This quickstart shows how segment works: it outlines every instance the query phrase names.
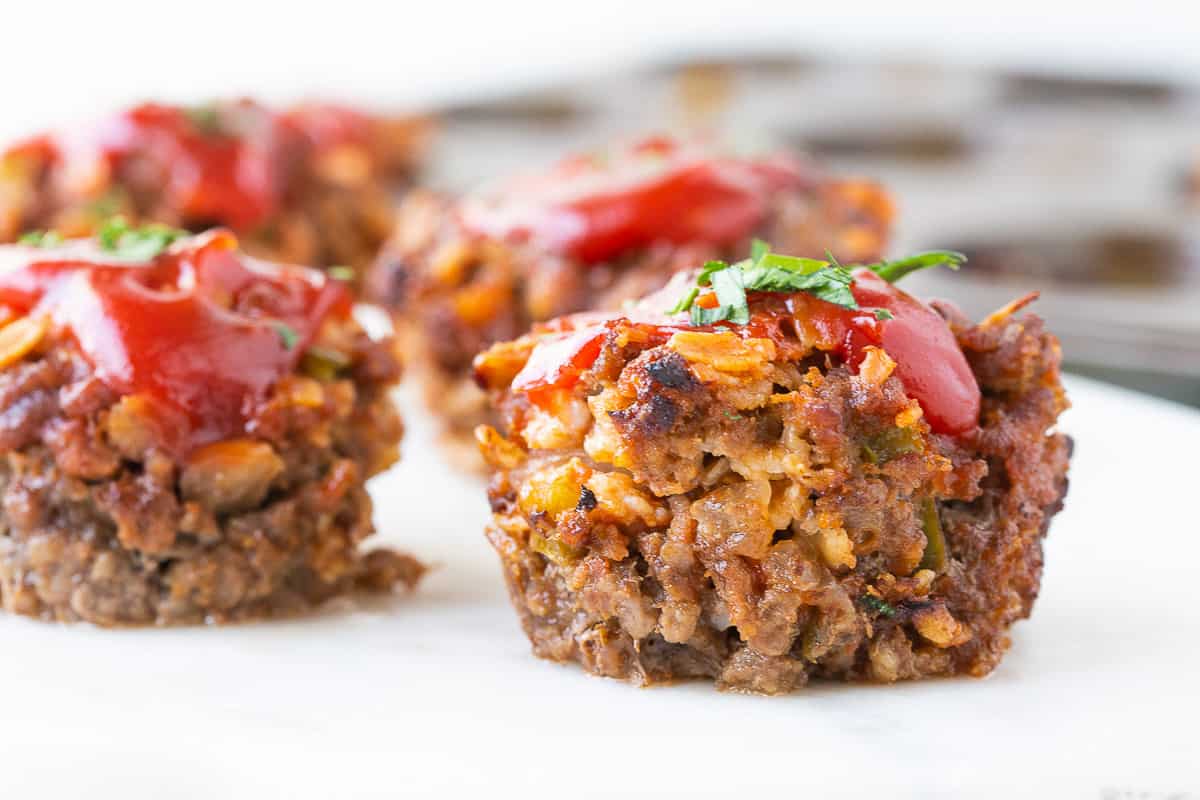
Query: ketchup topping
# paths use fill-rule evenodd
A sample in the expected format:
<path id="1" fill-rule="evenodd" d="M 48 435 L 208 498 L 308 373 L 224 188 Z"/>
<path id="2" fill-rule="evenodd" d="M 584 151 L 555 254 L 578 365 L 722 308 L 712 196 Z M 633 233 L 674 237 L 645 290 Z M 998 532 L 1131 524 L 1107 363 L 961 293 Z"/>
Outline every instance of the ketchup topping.
<path id="1" fill-rule="evenodd" d="M 231 104 L 189 110 L 157 104 L 144 104 L 118 116 L 100 130 L 95 144 L 114 172 L 129 168 L 154 170 L 170 204 L 188 221 L 220 224 L 243 231 L 253 228 L 275 213 L 282 199 L 288 150 L 295 144 L 277 116 L 249 100 Z"/>
<path id="2" fill-rule="evenodd" d="M 197 229 L 217 225 L 245 233 L 269 221 L 287 199 L 288 186 L 307 159 L 348 147 L 370 150 L 374 133 L 374 118 L 348 107 L 325 103 L 310 103 L 277 113 L 248 99 L 191 108 L 151 103 L 134 107 L 81 134 L 41 135 L 5 149 L 0 158 L 30 159 L 64 168 L 66 189 L 86 195 L 115 175 L 117 182 L 131 184 L 136 195 L 144 185 L 152 194 L 163 193 L 163 204 L 178 213 L 181 223 Z"/>
<path id="3" fill-rule="evenodd" d="M 556 392 L 570 389 L 596 360 L 607 332 L 623 319 L 636 326 L 653 343 L 665 342 L 674 332 L 730 330 L 744 337 L 772 338 L 782 347 L 794 347 L 795 338 L 784 338 L 780 323 L 793 324 L 803 330 L 802 340 L 813 341 L 818 349 L 833 353 L 855 370 L 862 364 L 869 346 L 881 347 L 896 364 L 895 374 L 902 382 L 908 395 L 918 401 L 933 432 L 955 435 L 966 434 L 978 426 L 981 398 L 976 379 L 946 322 L 935 310 L 866 269 L 856 270 L 851 290 L 860 308 L 848 309 L 801 292 L 789 296 L 750 293 L 752 315 L 749 325 L 721 324 L 691 328 L 684 318 L 668 318 L 643 309 L 666 305 L 658 297 L 645 301 L 630 314 L 599 319 L 593 314 L 565 318 L 537 345 L 526 364 L 513 381 L 512 390 L 526 394 L 534 404 L 548 408 Z M 876 309 L 891 311 L 892 319 L 876 319 Z"/>
<path id="4" fill-rule="evenodd" d="M 633 248 L 641 248 L 660 241 L 676 244 L 703 242 L 718 246 L 730 245 L 751 235 L 767 216 L 771 195 L 782 188 L 801 186 L 806 180 L 799 163 L 786 155 L 754 160 L 716 155 L 662 136 L 637 142 L 600 158 L 576 157 L 563 161 L 546 174 L 518 179 L 494 192 L 466 199 L 460 210 L 462 225 L 476 234 L 520 243 L 524 242 L 592 264 L 607 261 Z"/>
<path id="5" fill-rule="evenodd" d="M 220 231 L 181 241 L 148 263 L 123 263 L 90 242 L 77 241 L 49 250 L 12 246 L 0 248 L 0 305 L 23 315 L 47 315 L 56 326 L 73 337 L 98 378 L 120 395 L 136 394 L 147 398 L 158 413 L 163 446 L 181 456 L 204 444 L 247 433 L 247 425 L 275 383 L 292 372 L 322 322 L 331 315 L 348 316 L 352 301 L 343 286 L 309 270 L 265 264 L 238 254 L 234 237 Z"/>
<path id="6" fill-rule="evenodd" d="M 279 115 L 249 100 L 190 109 L 150 103 L 123 112 L 84 134 L 42 135 L 4 150 L 4 158 L 35 158 L 63 169 L 66 189 L 86 194 L 112 176 L 133 186 L 136 194 L 143 185 L 163 194 L 163 204 L 178 212 L 181 222 L 194 228 L 221 225 L 244 233 L 264 223 L 280 209 L 294 165 L 308 151 L 363 139 L 366 121 L 354 112 L 334 107 L 320 107 L 320 114 L 308 110 Z"/>

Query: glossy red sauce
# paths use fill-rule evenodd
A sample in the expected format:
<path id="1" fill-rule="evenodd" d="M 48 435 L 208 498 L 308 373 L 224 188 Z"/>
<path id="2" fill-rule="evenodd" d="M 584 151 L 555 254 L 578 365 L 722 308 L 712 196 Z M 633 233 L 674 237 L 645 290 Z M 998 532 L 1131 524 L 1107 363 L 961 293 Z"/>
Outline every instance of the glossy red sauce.
<path id="1" fill-rule="evenodd" d="M 634 312 L 632 321 L 653 343 L 664 342 L 676 331 L 729 329 L 746 337 L 780 338 L 779 323 L 787 320 L 806 329 L 805 339 L 814 341 L 819 349 L 834 353 L 854 370 L 862 364 L 869 346 L 881 347 L 896 362 L 895 374 L 903 382 L 906 393 L 920 404 L 925 418 L 934 432 L 961 435 L 978 426 L 981 398 L 978 384 L 952 332 L 941 316 L 930 307 L 867 270 L 857 270 L 852 290 L 860 309 L 847 309 L 803 293 L 785 296 L 782 303 L 767 301 L 770 296 L 753 292 L 750 297 L 753 315 L 748 326 L 725 324 L 693 329 L 682 317 L 672 319 Z M 608 331 L 627 316 L 598 319 L 595 314 L 565 318 L 534 350 L 528 362 L 513 380 L 512 390 L 527 394 L 535 404 L 548 407 L 556 392 L 574 387 L 582 373 L 595 362 Z M 886 309 L 893 314 L 892 320 L 877 320 L 875 309 Z"/>
<path id="2" fill-rule="evenodd" d="M 122 263 L 95 245 L 78 241 L 50 250 L 13 246 L 0 248 L 0 305 L 23 315 L 48 315 L 55 326 L 72 336 L 100 379 L 120 395 L 144 395 L 160 413 L 164 447 L 181 456 L 203 444 L 246 433 L 246 426 L 275 383 L 292 372 L 321 323 L 330 315 L 349 315 L 352 301 L 343 286 L 311 271 L 271 266 L 247 258 L 236 251 L 236 241 L 229 233 L 217 232 L 180 242 L 149 263 Z M 295 333 L 295 342 L 287 342 L 281 324 Z"/>
<path id="3" fill-rule="evenodd" d="M 895 374 L 903 382 L 907 394 L 918 401 L 931 428 L 938 433 L 963 434 L 978 426 L 981 400 L 978 384 L 953 334 L 942 317 L 930 307 L 868 270 L 856 270 L 852 292 L 861 309 L 849 310 L 801 294 L 788 299 L 793 303 L 813 300 L 807 306 L 816 308 L 809 317 L 825 326 L 839 356 L 854 368 L 862 364 L 868 346 L 880 347 L 896 362 Z M 876 320 L 874 309 L 885 309 L 894 315 L 890 320 Z"/>
<path id="4" fill-rule="evenodd" d="M 521 370 L 515 377 L 512 384 L 513 391 L 526 393 L 534 403 L 542 407 L 550 407 L 555 395 L 576 385 L 582 373 L 592 366 L 598 357 L 608 330 L 620 319 L 598 314 L 585 313 L 559 319 L 538 328 L 542 331 L 551 332 L 557 325 L 560 329 L 540 341 Z"/>
<path id="5" fill-rule="evenodd" d="M 135 159 L 157 172 L 169 205 L 177 209 L 186 220 L 225 225 L 244 232 L 264 222 L 276 212 L 282 199 L 289 148 L 295 145 L 277 116 L 250 101 L 243 101 L 206 109 L 189 109 L 148 103 L 125 112 L 101 127 L 94 143 L 115 173 L 129 167 Z"/>
<path id="6" fill-rule="evenodd" d="M 788 157 L 749 159 L 714 155 L 700 148 L 665 138 L 646 139 L 602 157 L 578 157 L 566 160 L 544 175 L 517 179 L 494 193 L 467 198 L 460 209 L 462 225 L 476 234 L 518 242 L 526 242 L 589 263 L 606 262 L 631 249 L 645 247 L 656 242 L 730 245 L 751 235 L 765 220 L 773 194 L 784 188 L 804 185 L 806 178 L 799 163 Z"/>
<path id="7" fill-rule="evenodd" d="M 366 141 L 368 119 L 348 109 L 322 106 L 307 107 L 279 115 L 249 100 L 192 108 L 146 103 L 108 119 L 89 131 L 35 137 L 5 150 L 4 157 L 31 157 L 62 169 L 65 190 L 86 193 L 109 181 L 152 187 L 155 193 L 162 192 L 163 204 L 175 210 L 183 223 L 195 227 L 221 225 L 244 233 L 266 222 L 280 208 L 294 164 L 311 150 L 343 143 Z"/>

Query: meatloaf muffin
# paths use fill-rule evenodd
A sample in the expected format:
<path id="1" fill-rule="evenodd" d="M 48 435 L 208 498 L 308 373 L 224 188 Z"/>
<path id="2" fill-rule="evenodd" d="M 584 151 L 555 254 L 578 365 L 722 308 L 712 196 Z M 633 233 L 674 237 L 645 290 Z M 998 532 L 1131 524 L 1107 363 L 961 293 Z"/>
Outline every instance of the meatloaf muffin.
<path id="1" fill-rule="evenodd" d="M 611 152 L 570 158 L 542 174 L 520 177 L 454 201 L 419 191 L 402 204 L 395 234 L 373 270 L 368 292 L 394 312 L 432 409 L 447 423 L 450 443 L 466 443 L 473 456 L 470 432 L 481 422 L 495 422 L 471 377 L 472 358 L 491 344 L 525 334 L 533 323 L 582 310 L 615 308 L 623 301 L 661 288 L 673 273 L 709 259 L 743 257 L 754 235 L 766 237 L 792 252 L 822 256 L 828 247 L 839 259 L 872 260 L 881 255 L 893 212 L 889 196 L 874 183 L 829 178 L 812 165 L 783 154 L 751 158 L 722 153 L 698 144 L 654 138 L 614 148 Z"/>
<path id="2" fill-rule="evenodd" d="M 109 625 L 219 622 L 299 609 L 352 589 L 413 585 L 423 569 L 409 557 L 382 550 L 362 555 L 358 545 L 374 531 L 365 480 L 396 461 L 402 426 L 387 394 L 401 371 L 390 341 L 374 341 L 353 321 L 349 291 L 321 272 L 269 264 L 239 254 L 235 237 L 223 230 L 193 237 L 161 227 L 133 229 L 114 221 L 95 239 L 62 241 L 51 235 L 27 237 L 27 245 L 0 247 L 0 603 L 9 611 L 38 618 Z"/>
<path id="3" fill-rule="evenodd" d="M 235 231 L 249 253 L 288 263 L 359 268 L 370 262 L 391 230 L 393 210 L 389 189 L 412 174 L 420 161 L 428 124 L 414 118 L 378 118 L 330 105 L 307 105 L 278 113 L 248 100 L 190 108 L 146 103 L 86 130 L 41 136 L 18 144 L 0 154 L 0 242 L 10 242 L 29 229 L 54 229 L 67 236 L 90 235 L 109 217 L 119 213 L 134 221 L 148 220 L 197 231 L 220 225 Z"/>
<path id="4" fill-rule="evenodd" d="M 580 663 L 591 673 L 643 683 L 708 677 L 724 688 L 771 694 L 792 690 L 815 678 L 888 682 L 939 675 L 989 673 L 1009 645 L 1008 628 L 1030 612 L 1041 582 L 1043 536 L 1065 493 L 1070 442 L 1053 428 L 1067 402 L 1059 380 L 1059 346 L 1036 316 L 1017 316 L 1021 300 L 974 326 L 948 304 L 926 305 L 889 282 L 914 267 L 958 259 L 957 254 L 933 254 L 852 271 L 833 263 L 783 257 L 760 248 L 753 258 L 736 265 L 708 264 L 690 291 L 677 279 L 660 294 L 619 314 L 566 316 L 479 355 L 475 372 L 504 418 L 505 434 L 483 425 L 476 434 L 493 473 L 488 493 L 494 514 L 487 535 L 500 557 L 510 594 L 537 656 Z"/>

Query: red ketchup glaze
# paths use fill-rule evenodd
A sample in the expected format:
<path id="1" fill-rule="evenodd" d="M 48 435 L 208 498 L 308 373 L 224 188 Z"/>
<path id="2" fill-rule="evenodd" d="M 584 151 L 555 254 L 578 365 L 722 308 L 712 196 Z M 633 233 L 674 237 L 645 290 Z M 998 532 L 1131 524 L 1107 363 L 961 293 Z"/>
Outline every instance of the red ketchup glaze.
<path id="1" fill-rule="evenodd" d="M 751 235 L 766 217 L 772 195 L 781 189 L 803 185 L 806 179 L 799 163 L 785 155 L 755 160 L 721 156 L 666 138 L 651 138 L 614 152 L 604 159 L 583 157 L 568 159 L 544 175 L 519 179 L 491 194 L 467 198 L 460 210 L 462 225 L 478 235 L 532 244 L 591 264 L 607 261 L 629 250 L 661 242 L 680 244 L 702 242 L 719 246 L 732 244 Z"/>
<path id="2" fill-rule="evenodd" d="M 233 236 L 217 232 L 181 242 L 148 263 L 122 263 L 93 245 L 76 242 L 50 251 L 19 247 L 1 247 L 0 305 L 24 315 L 47 315 L 54 325 L 72 336 L 100 379 L 120 395 L 144 395 L 155 409 L 164 446 L 179 457 L 204 444 L 247 433 L 247 426 L 275 383 L 292 372 L 322 322 L 331 315 L 348 316 L 353 303 L 344 287 L 314 272 L 265 264 L 238 254 Z M 296 342 L 286 343 L 282 325 L 295 332 Z"/>
<path id="3" fill-rule="evenodd" d="M 603 312 L 581 312 L 539 324 L 536 330 L 545 334 L 532 351 L 528 360 L 512 381 L 511 387 L 513 391 L 527 394 L 534 403 L 544 408 L 552 407 L 554 397 L 559 391 L 569 389 L 577 384 L 582 373 L 593 365 L 599 354 L 605 336 L 614 323 L 624 317 Z"/>
<path id="4" fill-rule="evenodd" d="M 287 152 L 292 145 L 289 132 L 272 113 L 248 100 L 189 113 L 183 108 L 148 103 L 121 114 L 100 129 L 93 144 L 112 169 L 118 172 L 133 162 L 148 162 L 160 177 L 169 204 L 178 209 L 186 221 L 224 225 L 243 232 L 264 222 L 277 210 L 282 198 Z"/>
<path id="5" fill-rule="evenodd" d="M 978 426 L 981 396 L 977 382 L 953 334 L 941 316 L 930 307 L 868 270 L 856 270 L 852 292 L 861 309 L 851 310 L 801 294 L 790 296 L 789 302 L 798 318 L 807 317 L 813 325 L 824 330 L 824 338 L 835 345 L 831 349 L 853 368 L 859 368 L 870 346 L 881 347 L 896 364 L 895 374 L 903 382 L 906 393 L 920 404 L 925 418 L 934 432 L 956 435 L 965 434 Z M 885 309 L 894 315 L 891 320 L 878 320 L 874 309 Z"/>
<path id="6" fill-rule="evenodd" d="M 896 363 L 895 374 L 903 382 L 906 393 L 920 404 L 925 418 L 934 432 L 960 436 L 977 428 L 981 401 L 979 386 L 952 332 L 940 315 L 930 307 L 867 270 L 858 270 L 851 289 L 860 309 L 847 309 L 803 293 L 786 296 L 785 303 L 769 306 L 761 301 L 767 296 L 756 292 L 749 296 L 754 317 L 744 326 L 721 323 L 717 326 L 691 329 L 684 319 L 656 321 L 633 320 L 653 338 L 664 341 L 677 330 L 731 330 L 745 337 L 778 337 L 779 320 L 791 320 L 805 329 L 818 348 L 835 354 L 855 370 L 862 364 L 869 346 L 881 347 Z M 597 315 L 579 315 L 559 321 L 557 329 L 536 346 L 527 363 L 513 381 L 512 390 L 527 394 L 535 404 L 547 408 L 556 391 L 571 389 L 578 381 L 580 374 L 594 363 L 608 331 L 622 316 L 597 319 Z M 875 309 L 886 309 L 893 314 L 892 320 L 877 320 Z"/>

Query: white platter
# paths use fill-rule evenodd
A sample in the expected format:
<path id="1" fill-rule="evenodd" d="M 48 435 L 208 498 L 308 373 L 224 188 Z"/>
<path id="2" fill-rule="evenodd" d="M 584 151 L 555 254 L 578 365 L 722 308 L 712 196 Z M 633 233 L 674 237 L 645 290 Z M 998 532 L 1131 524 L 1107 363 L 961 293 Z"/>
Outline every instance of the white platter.
<path id="1" fill-rule="evenodd" d="M 428 424 L 410 402 L 404 463 L 373 484 L 380 531 L 438 567 L 414 596 L 367 609 L 335 609 L 308 620 L 224 628 L 109 631 L 0 618 L 0 798 L 299 798 L 437 796 L 562 797 L 676 795 L 751 798 L 857 796 L 904 797 L 1200 798 L 1200 687 L 1200 594 L 1198 590 L 1200 413 L 1074 377 L 1068 384 L 1075 406 L 1062 425 L 1077 441 L 1067 505 L 1050 530 L 1043 591 L 1032 619 L 1017 626 L 1012 651 L 992 676 L 883 687 L 824 685 L 776 699 L 720 694 L 704 683 L 642 690 L 534 659 L 508 605 L 495 560 L 480 532 L 486 509 L 481 486 L 448 470 L 433 451 Z"/>

